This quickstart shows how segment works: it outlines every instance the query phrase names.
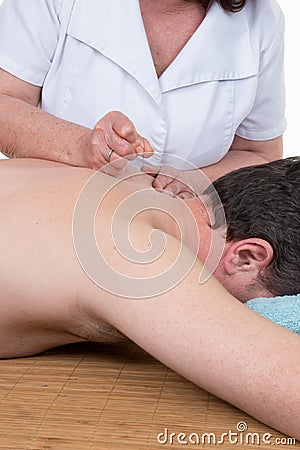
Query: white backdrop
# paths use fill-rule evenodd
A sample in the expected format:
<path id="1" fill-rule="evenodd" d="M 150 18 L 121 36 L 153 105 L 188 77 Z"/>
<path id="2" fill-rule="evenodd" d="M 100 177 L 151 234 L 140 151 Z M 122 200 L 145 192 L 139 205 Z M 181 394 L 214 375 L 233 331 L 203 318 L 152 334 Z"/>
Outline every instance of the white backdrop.
<path id="1" fill-rule="evenodd" d="M 287 99 L 287 106 L 286 113 L 288 124 L 287 130 L 284 135 L 284 156 L 296 155 L 300 155 L 300 152 L 298 140 L 298 131 L 299 127 L 298 118 L 298 108 L 300 104 L 300 91 L 298 79 L 299 79 L 297 67 L 297 53 L 299 56 L 299 51 L 300 33 L 298 20 L 300 16 L 300 1 L 282 0 L 278 0 L 286 17 L 286 48 L 285 69 L 286 77 Z M 4 1 L 0 0 L 0 4 Z"/>
<path id="2" fill-rule="evenodd" d="M 288 123 L 287 129 L 284 135 L 284 156 L 300 155 L 300 148 L 298 136 L 299 123 L 298 120 L 298 110 L 300 103 L 300 92 L 298 71 L 297 54 L 299 55 L 299 48 L 300 36 L 299 23 L 298 19 L 300 14 L 300 1 L 283 0 L 279 0 L 279 2 L 285 15 L 286 21 L 286 36 L 285 59 L 286 88 L 287 90 L 287 104 L 286 115 Z"/>

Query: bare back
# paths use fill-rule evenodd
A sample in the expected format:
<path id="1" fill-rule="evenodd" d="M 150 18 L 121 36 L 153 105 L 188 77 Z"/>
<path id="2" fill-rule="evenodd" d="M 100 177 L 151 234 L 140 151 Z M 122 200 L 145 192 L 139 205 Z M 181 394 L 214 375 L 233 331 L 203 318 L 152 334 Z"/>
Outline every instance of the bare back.
<path id="1" fill-rule="evenodd" d="M 8 357 L 25 354 L 38 352 L 50 347 L 80 340 L 80 336 L 79 293 L 83 287 L 92 283 L 82 269 L 76 256 L 72 238 L 72 219 L 75 205 L 80 192 L 87 181 L 95 172 L 88 169 L 76 168 L 52 162 L 39 160 L 19 160 L 1 160 L 0 167 L 1 193 L 0 198 L 1 247 L 0 260 L 0 312 L 0 357 Z M 123 336 L 98 318 L 97 323 L 97 330 L 85 331 L 86 335 L 81 339 L 88 339 L 96 336 L 99 341 L 113 341 Z M 136 188 L 135 183 L 130 180 L 122 182 L 122 188 L 114 190 L 113 197 L 117 203 Z M 112 205 L 112 195 L 101 209 L 101 219 L 103 223 L 99 233 L 99 239 L 103 239 L 106 213 Z M 108 191 L 116 180 L 104 174 L 97 174 L 101 179 L 101 186 Z M 138 180 L 139 186 L 150 187 L 150 182 L 147 176 L 142 175 Z M 106 253 L 111 254 L 111 246 Z"/>
<path id="2" fill-rule="evenodd" d="M 121 298 L 106 292 L 93 283 L 79 264 L 72 241 L 72 217 L 77 198 L 93 171 L 73 168 L 56 163 L 28 160 L 14 160 L 0 162 L 1 202 L 0 305 L 0 349 L 2 358 L 29 355 L 59 345 L 96 337 L 100 340 L 109 341 L 127 336 L 149 353 L 191 381 L 238 407 L 269 425 L 299 439 L 300 383 L 300 354 L 299 337 L 256 314 L 234 298 L 212 277 L 205 284 L 199 285 L 200 261 L 196 261 L 183 279 L 173 287 L 150 299 Z M 109 263 L 118 256 L 106 231 L 114 206 L 136 189 L 133 182 L 122 182 L 122 188 L 106 196 L 96 223 L 98 241 L 102 239 Z M 164 228 L 152 222 L 154 214 L 142 215 L 133 226 L 134 243 L 141 251 L 150 242 L 144 238 L 152 230 Z M 182 244 L 170 234 L 162 259 L 171 264 Z M 101 174 L 97 188 L 109 190 L 115 180 Z M 161 201 L 171 202 L 169 197 L 155 193 L 153 189 L 142 198 L 147 202 L 151 195 L 157 196 L 157 205 Z M 183 245 L 184 260 L 189 266 L 196 255 Z M 143 270 L 149 278 L 153 275 L 152 264 L 145 264 Z M 128 264 L 129 275 L 136 275 L 136 265 Z M 148 187 L 150 180 L 141 177 L 138 185 Z M 163 260 L 157 269 L 164 271 Z M 114 334 L 115 328 L 124 334 Z M 118 223 L 123 226 L 121 214 Z"/>

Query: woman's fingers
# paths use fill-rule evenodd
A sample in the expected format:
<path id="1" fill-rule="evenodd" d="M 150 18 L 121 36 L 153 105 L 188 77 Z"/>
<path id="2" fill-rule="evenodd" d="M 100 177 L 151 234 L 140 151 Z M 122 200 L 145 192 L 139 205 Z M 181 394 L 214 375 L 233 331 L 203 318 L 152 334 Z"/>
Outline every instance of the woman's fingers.
<path id="1" fill-rule="evenodd" d="M 139 135 L 130 119 L 120 112 L 116 111 L 113 111 L 104 116 L 94 127 L 92 139 L 92 148 L 91 155 L 92 167 L 100 168 L 109 162 L 115 161 L 120 157 L 124 157 L 131 161 L 138 156 L 150 157 L 153 153 L 153 149 L 147 140 Z"/>
<path id="2" fill-rule="evenodd" d="M 148 140 L 139 135 L 136 130 L 134 125 L 131 120 L 120 112 L 114 112 L 112 116 L 113 119 L 112 124 L 112 129 L 115 133 L 118 136 L 129 143 L 132 147 L 135 153 L 136 153 L 140 156 L 148 157 L 152 155 L 154 151 L 150 144 Z M 122 156 L 127 156 L 123 154 Z"/>
<path id="3" fill-rule="evenodd" d="M 152 185 L 157 191 L 166 193 L 174 197 L 177 196 L 182 199 L 186 199 L 194 197 L 195 193 L 193 189 L 189 186 L 188 181 L 186 181 L 184 177 L 184 173 L 172 167 L 168 166 L 148 166 L 144 165 L 141 169 L 143 172 L 153 177 Z"/>
<path id="4" fill-rule="evenodd" d="M 145 173 L 154 177 L 155 177 L 160 173 L 161 167 L 162 166 L 151 166 L 145 165 L 141 167 L 141 171 Z"/>
<path id="5" fill-rule="evenodd" d="M 122 112 L 114 111 L 107 114 L 101 119 L 97 123 L 84 140 L 82 146 L 80 159 L 82 160 L 80 164 L 85 167 L 89 167 L 95 169 L 100 169 L 108 173 L 115 174 L 122 171 L 126 165 L 128 160 L 132 160 L 139 156 L 150 157 L 154 152 L 149 142 L 144 138 L 138 134 L 133 123 Z M 109 162 L 112 167 L 111 169 L 105 167 Z"/>
<path id="6" fill-rule="evenodd" d="M 166 193 L 174 197 L 179 195 L 182 191 L 183 188 L 185 187 L 183 183 L 177 180 L 173 180 L 165 186 L 163 190 L 165 194 Z"/>
<path id="7" fill-rule="evenodd" d="M 149 142 L 146 138 L 142 138 L 143 140 L 143 144 L 144 152 L 142 156 L 145 158 L 149 158 L 150 157 L 154 154 L 154 150 Z"/>
<path id="8" fill-rule="evenodd" d="M 120 112 L 116 111 L 115 111 L 113 112 L 112 112 L 107 115 L 109 117 L 107 118 L 111 120 L 111 127 L 114 132 L 123 139 L 132 144 L 136 141 L 138 137 L 138 133 L 137 133 L 134 125 L 130 119 Z"/>
<path id="9" fill-rule="evenodd" d="M 109 160 L 108 156 L 111 149 L 115 154 L 114 156 L 118 155 L 119 157 L 123 157 L 131 155 L 137 156 L 135 150 L 131 144 L 117 135 L 112 129 L 105 130 L 101 128 L 94 129 L 94 141 L 98 147 L 96 151 L 104 155 L 106 162 L 111 162 L 111 157 Z"/>
<path id="10" fill-rule="evenodd" d="M 151 175 L 154 179 L 152 184 L 154 188 L 158 190 L 162 190 L 166 188 L 170 184 L 177 180 L 180 174 L 178 170 L 172 167 L 168 166 L 148 166 L 144 165 L 141 169 L 144 173 Z"/>

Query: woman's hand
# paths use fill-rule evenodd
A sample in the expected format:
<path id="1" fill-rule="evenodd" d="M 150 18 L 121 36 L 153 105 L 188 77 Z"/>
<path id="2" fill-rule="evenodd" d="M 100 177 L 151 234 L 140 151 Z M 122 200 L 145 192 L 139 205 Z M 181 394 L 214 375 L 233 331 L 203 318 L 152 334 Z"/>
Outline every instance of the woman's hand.
<path id="1" fill-rule="evenodd" d="M 96 169 L 100 169 L 104 172 L 112 175 L 116 175 L 124 170 L 128 160 L 134 160 L 137 156 L 150 157 L 153 153 L 153 149 L 148 141 L 137 133 L 134 125 L 129 118 L 120 112 L 116 111 L 112 111 L 99 120 L 93 129 L 85 136 L 81 143 L 80 150 L 78 157 L 80 166 Z"/>
<path id="2" fill-rule="evenodd" d="M 190 175 L 195 173 L 198 169 L 187 171 L 181 171 L 169 166 L 144 166 L 140 169 L 144 172 L 153 177 L 153 181 L 152 185 L 157 191 L 165 193 L 170 195 L 174 197 L 176 196 L 182 199 L 188 199 L 197 196 L 195 191 L 192 186 L 191 179 Z"/>

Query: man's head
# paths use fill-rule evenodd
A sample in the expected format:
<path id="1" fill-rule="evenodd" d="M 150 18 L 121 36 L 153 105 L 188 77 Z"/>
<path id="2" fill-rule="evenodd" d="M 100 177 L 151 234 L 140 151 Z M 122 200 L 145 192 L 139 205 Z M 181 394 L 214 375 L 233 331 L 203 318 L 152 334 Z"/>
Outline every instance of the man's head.
<path id="1" fill-rule="evenodd" d="M 219 197 L 224 208 L 227 224 L 226 245 L 220 262 L 214 274 L 230 292 L 242 301 L 259 296 L 269 296 L 296 294 L 300 292 L 300 157 L 292 157 L 265 164 L 239 169 L 224 176 L 213 183 L 213 187 L 207 189 L 205 193 L 209 195 L 213 208 L 215 223 L 211 225 L 218 229 L 222 215 Z"/>

